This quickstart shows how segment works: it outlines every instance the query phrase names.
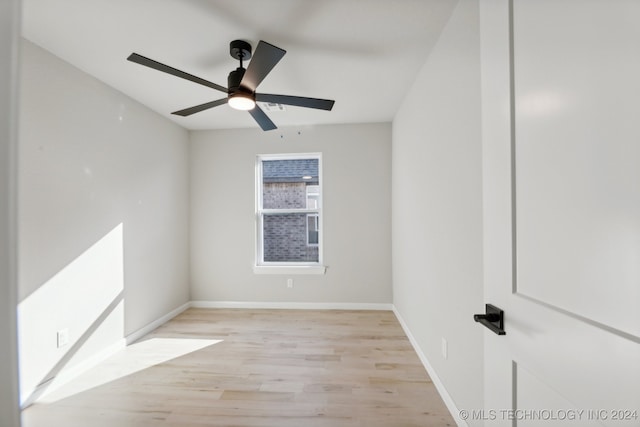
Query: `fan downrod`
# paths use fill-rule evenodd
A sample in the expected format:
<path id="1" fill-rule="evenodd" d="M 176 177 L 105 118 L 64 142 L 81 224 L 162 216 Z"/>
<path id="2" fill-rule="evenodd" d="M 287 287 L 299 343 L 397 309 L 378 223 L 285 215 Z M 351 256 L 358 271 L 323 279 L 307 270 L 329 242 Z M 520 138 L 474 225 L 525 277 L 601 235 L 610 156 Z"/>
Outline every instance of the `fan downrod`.
<path id="1" fill-rule="evenodd" d="M 235 40 L 230 43 L 230 53 L 231 57 L 237 60 L 243 61 L 247 60 L 251 58 L 252 51 L 252 47 L 248 42 L 241 40 Z"/>

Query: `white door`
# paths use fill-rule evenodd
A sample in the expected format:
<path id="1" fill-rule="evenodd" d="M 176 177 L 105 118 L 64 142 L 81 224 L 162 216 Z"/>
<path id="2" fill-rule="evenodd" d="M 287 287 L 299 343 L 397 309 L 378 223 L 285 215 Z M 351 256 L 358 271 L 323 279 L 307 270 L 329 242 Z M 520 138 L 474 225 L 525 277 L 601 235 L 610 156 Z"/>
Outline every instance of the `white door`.
<path id="1" fill-rule="evenodd" d="M 640 0 L 480 0 L 482 62 L 485 267 L 485 299 L 505 311 L 504 337 L 485 331 L 485 410 L 463 416 L 485 420 L 486 426 L 640 426 Z"/>

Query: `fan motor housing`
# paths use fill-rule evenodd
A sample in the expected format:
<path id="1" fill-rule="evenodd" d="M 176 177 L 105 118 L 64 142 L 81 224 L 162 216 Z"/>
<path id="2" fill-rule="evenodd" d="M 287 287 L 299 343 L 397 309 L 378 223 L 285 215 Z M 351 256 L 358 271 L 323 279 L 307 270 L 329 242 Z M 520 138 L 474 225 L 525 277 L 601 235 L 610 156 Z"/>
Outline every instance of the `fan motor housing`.
<path id="1" fill-rule="evenodd" d="M 239 90 L 241 90 L 240 84 L 245 73 L 246 69 L 238 67 L 236 70 L 230 72 L 228 76 L 228 85 L 229 93 L 234 93 Z"/>

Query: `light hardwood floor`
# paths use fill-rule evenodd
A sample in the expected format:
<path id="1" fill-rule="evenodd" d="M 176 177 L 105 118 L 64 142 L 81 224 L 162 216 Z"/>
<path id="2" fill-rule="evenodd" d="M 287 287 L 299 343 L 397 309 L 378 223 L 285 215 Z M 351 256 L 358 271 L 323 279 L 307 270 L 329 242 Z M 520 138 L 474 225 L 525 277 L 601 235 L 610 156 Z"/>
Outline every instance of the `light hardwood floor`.
<path id="1" fill-rule="evenodd" d="M 363 427 L 456 426 L 393 313 L 388 311 L 189 309 L 112 358 L 23 412 L 23 427 L 103 427 L 154 426 L 191 427 L 215 426 L 278 427 Z"/>

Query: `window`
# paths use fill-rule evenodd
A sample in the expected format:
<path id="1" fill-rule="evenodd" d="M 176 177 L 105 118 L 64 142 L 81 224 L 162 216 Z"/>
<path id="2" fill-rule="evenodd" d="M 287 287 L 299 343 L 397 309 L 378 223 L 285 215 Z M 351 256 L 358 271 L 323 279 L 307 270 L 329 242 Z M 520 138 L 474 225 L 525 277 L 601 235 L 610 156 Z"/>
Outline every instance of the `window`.
<path id="1" fill-rule="evenodd" d="M 322 266 L 322 241 L 321 226 L 322 222 L 321 159 L 320 154 L 297 154 L 295 155 L 266 155 L 258 156 L 256 168 L 257 186 L 256 220 L 257 224 L 257 239 L 256 262 L 257 266 L 276 267 L 305 267 Z"/>

